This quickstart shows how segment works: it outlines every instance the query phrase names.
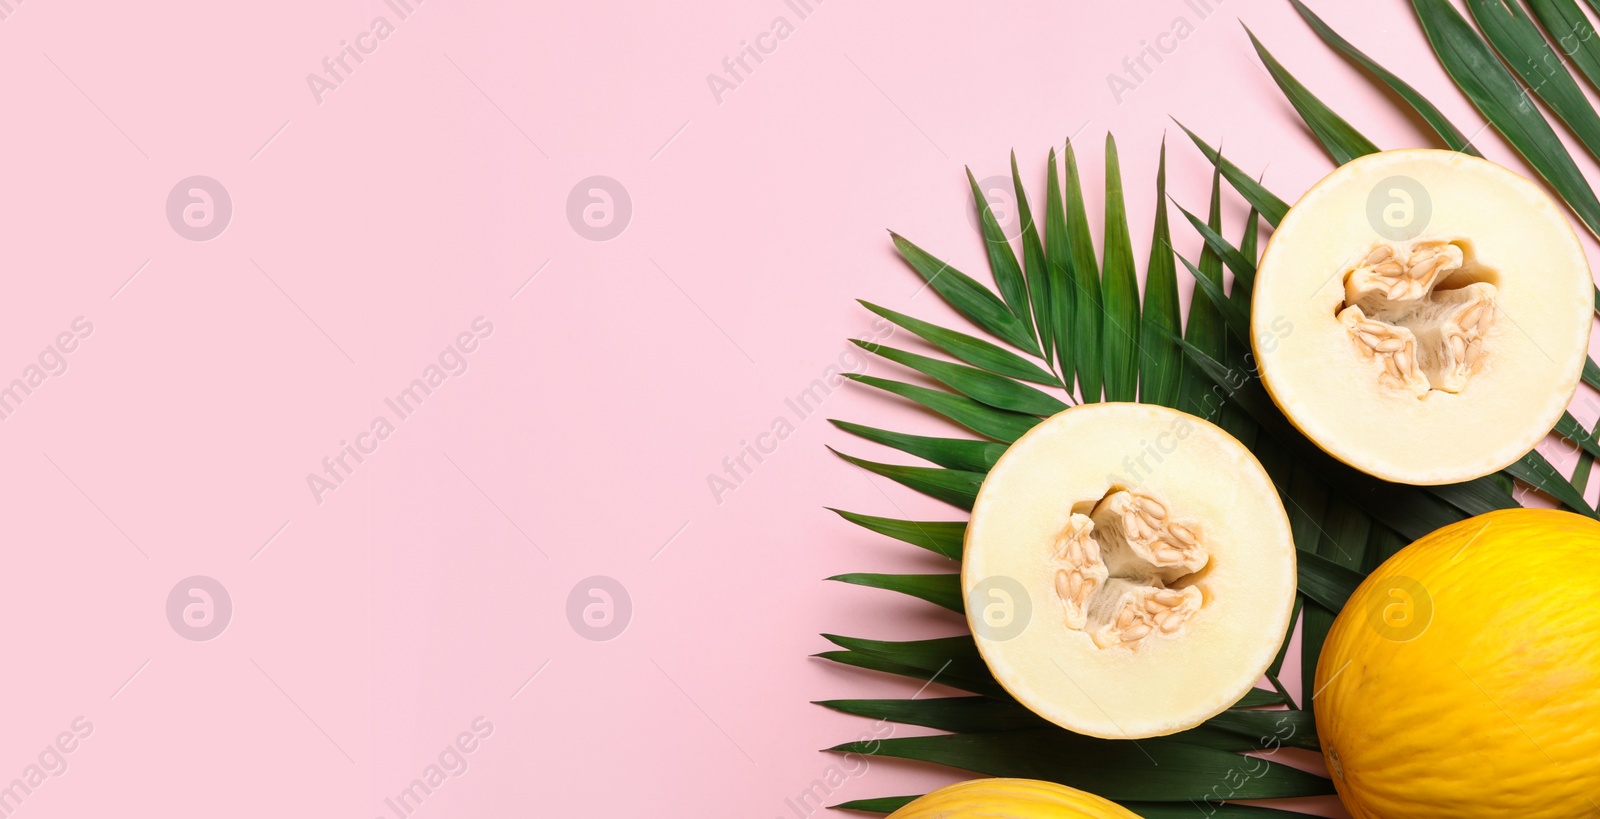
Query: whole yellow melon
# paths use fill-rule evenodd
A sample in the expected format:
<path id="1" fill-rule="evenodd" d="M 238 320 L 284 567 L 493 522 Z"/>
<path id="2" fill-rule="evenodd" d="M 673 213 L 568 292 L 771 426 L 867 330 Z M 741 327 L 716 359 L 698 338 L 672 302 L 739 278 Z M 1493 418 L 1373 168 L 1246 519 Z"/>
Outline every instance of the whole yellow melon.
<path id="1" fill-rule="evenodd" d="M 1325 757 L 1343 803 L 1356 819 L 1410 819 L 1498 817 L 1537 819 L 1600 816 L 1600 605 L 1600 521 L 1552 510 L 1516 509 L 1488 513 L 1437 530 L 1399 552 L 1365 580 L 1339 615 L 1320 654 L 1313 705 Z"/>
<path id="2" fill-rule="evenodd" d="M 1101 797 L 1055 783 L 1031 780 L 998 778 L 973 780 L 950 785 L 918 798 L 890 815 L 890 819 L 1025 819 L 1140 819 L 1137 815 Z"/>

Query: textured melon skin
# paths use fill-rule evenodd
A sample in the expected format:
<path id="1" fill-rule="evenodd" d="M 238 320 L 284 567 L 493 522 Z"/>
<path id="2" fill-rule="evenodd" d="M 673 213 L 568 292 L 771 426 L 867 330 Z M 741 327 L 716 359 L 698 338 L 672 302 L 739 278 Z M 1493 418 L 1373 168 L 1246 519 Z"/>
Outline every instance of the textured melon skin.
<path id="1" fill-rule="evenodd" d="M 1316 723 L 1340 798 L 1356 819 L 1411 819 L 1501 817 L 1536 819 L 1600 816 L 1600 610 L 1595 599 L 1600 580 L 1600 521 L 1550 510 L 1501 510 L 1447 526 L 1417 541 L 1387 561 L 1362 584 L 1336 620 L 1324 646 L 1317 671 Z M 1403 626 L 1403 608 L 1391 610 L 1394 620 L 1374 626 L 1370 610 L 1403 601 L 1393 589 L 1410 589 L 1414 619 Z"/>
<path id="2" fill-rule="evenodd" d="M 1033 780 L 1000 778 L 974 780 L 950 785 L 923 796 L 890 815 L 890 819 L 1024 819 L 1139 819 L 1137 815 L 1106 799 L 1059 784 Z"/>

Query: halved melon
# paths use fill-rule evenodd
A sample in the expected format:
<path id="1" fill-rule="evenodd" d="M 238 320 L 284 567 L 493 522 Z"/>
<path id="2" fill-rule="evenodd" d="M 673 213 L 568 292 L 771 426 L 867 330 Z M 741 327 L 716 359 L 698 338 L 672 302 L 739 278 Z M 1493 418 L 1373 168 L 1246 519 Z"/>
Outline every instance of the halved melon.
<path id="1" fill-rule="evenodd" d="M 1286 416 L 1315 443 L 1339 460 L 1388 481 L 1432 485 L 1473 479 L 1508 466 L 1533 448 L 1556 424 L 1575 392 L 1585 359 L 1593 309 L 1593 284 L 1584 251 L 1561 209 L 1533 183 L 1494 163 L 1452 151 L 1398 150 L 1360 157 L 1329 174 L 1289 210 L 1267 245 L 1253 288 L 1251 336 L 1262 381 Z"/>
<path id="2" fill-rule="evenodd" d="M 1217 426 L 1185 413 L 1155 405 L 1108 403 L 1076 406 L 1040 423 L 1008 448 L 982 483 L 967 530 L 961 580 L 968 619 L 986 664 L 1005 689 L 1036 714 L 1072 731 L 1102 738 L 1140 738 L 1180 732 L 1222 712 L 1239 700 L 1270 665 L 1289 626 L 1296 581 L 1296 561 L 1288 520 L 1273 483 L 1249 450 Z"/>

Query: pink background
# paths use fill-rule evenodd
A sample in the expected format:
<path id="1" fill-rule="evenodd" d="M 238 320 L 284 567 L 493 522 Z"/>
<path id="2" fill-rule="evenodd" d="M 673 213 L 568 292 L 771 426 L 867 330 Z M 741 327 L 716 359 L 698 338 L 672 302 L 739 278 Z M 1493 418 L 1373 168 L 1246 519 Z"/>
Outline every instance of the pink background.
<path id="1" fill-rule="evenodd" d="M 839 521 L 824 505 L 890 516 L 956 518 L 954 511 L 841 464 L 823 446 L 896 460 L 828 426 L 826 416 L 933 433 L 941 423 L 863 388 L 837 389 L 805 420 L 785 407 L 873 328 L 855 297 L 938 321 L 951 314 L 892 254 L 884 228 L 893 228 L 976 276 L 986 269 L 969 217 L 963 163 L 981 178 L 1005 172 L 1011 148 L 1037 191 L 1047 150 L 1076 132 L 1089 186 L 1098 189 L 1103 133 L 1118 136 L 1141 269 L 1148 244 L 1157 143 L 1168 134 L 1172 193 L 1192 209 L 1203 208 L 1209 168 L 1167 118 L 1178 116 L 1290 199 L 1331 167 L 1257 63 L 1235 18 L 1244 18 L 1303 80 L 1385 147 L 1424 144 L 1420 130 L 1314 39 L 1285 2 L 1227 0 L 1206 20 L 1184 3 L 822 3 L 803 21 L 781 1 L 667 4 L 427 2 L 402 21 L 380 0 L 108 3 L 14 0 L 0 27 L 5 298 L 0 300 L 0 383 L 16 377 L 80 315 L 94 330 L 0 427 L 6 514 L 6 664 L 0 783 L 18 775 L 81 714 L 94 728 L 18 815 L 392 816 L 384 806 L 481 715 L 493 729 L 417 815 L 792 816 L 785 804 L 841 760 L 817 749 L 859 737 L 872 723 L 827 712 L 808 700 L 912 694 L 916 685 L 807 658 L 828 647 L 817 632 L 904 639 L 953 633 L 960 621 L 894 595 L 822 581 L 842 571 L 939 570 L 939 562 Z M 1318 3 L 1327 20 L 1425 91 L 1470 134 L 1482 123 L 1433 62 L 1406 2 Z M 306 479 L 359 433 L 479 315 L 494 328 L 453 376 L 318 504 Z M 232 623 L 210 642 L 182 640 L 163 612 L 169 589 L 191 574 L 216 578 L 233 598 Z M 232 195 L 232 223 L 210 242 L 188 241 L 166 221 L 165 200 L 179 178 L 213 176 Z M 632 222 L 610 242 L 588 241 L 567 220 L 568 191 L 592 174 L 618 179 L 632 197 Z M 567 619 L 568 592 L 596 574 L 614 578 L 632 597 L 632 622 L 611 642 L 586 640 Z M 828 801 L 921 792 L 956 777 L 948 770 L 881 760 L 847 780 Z M 382 14 L 396 30 L 319 104 L 305 78 Z M 705 79 L 781 15 L 796 29 L 719 103 Z M 1106 79 L 1182 16 L 1195 31 L 1119 104 Z M 707 479 L 782 417 L 796 428 L 735 490 L 717 499 Z M 1227 234 L 1237 236 L 1243 207 L 1230 198 Z M 1179 249 L 1192 257 L 1199 240 L 1175 226 Z M 1520 168 L 1487 132 L 1488 155 Z M 1574 412 L 1588 422 L 1600 407 L 1585 397 Z"/>

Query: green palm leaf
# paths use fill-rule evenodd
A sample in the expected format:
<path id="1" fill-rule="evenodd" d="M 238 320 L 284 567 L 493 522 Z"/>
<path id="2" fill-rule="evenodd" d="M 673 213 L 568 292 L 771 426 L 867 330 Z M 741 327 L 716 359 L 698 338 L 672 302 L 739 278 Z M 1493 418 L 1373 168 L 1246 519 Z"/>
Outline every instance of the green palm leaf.
<path id="1" fill-rule="evenodd" d="M 1105 183 L 1106 191 L 1104 244 L 1101 268 L 1103 272 L 1104 379 L 1106 399 L 1110 401 L 1134 401 L 1137 395 L 1139 344 L 1139 293 L 1123 194 L 1120 168 L 1114 140 L 1108 133 L 1105 151 Z"/>
<path id="2" fill-rule="evenodd" d="M 1048 158 L 1046 189 L 1046 217 L 1045 250 L 1052 325 L 1059 373 L 1069 391 L 1075 382 L 1079 357 L 1074 330 L 1078 295 L 1069 245 L 1065 206 L 1063 202 L 1058 174 L 1056 153 L 1052 148 Z"/>
<path id="3" fill-rule="evenodd" d="M 1006 377 L 966 365 L 956 364 L 874 343 L 852 340 L 859 346 L 879 356 L 934 378 L 959 393 L 994 408 L 1027 415 L 1048 416 L 1067 408 L 1067 404 L 1049 394 Z"/>
<path id="4" fill-rule="evenodd" d="M 969 276 L 933 256 L 897 234 L 891 233 L 892 239 L 901 256 L 923 277 L 930 287 L 961 313 L 988 332 L 1005 340 L 1023 351 L 1038 354 L 1037 344 L 1029 330 L 1002 300 Z"/>
<path id="5" fill-rule="evenodd" d="M 1035 222 L 1013 151 L 1010 160 L 1017 214 L 1020 223 L 1025 277 L 1037 332 L 1041 343 L 1041 352 L 1047 361 L 1053 360 L 1057 348 L 1048 264 L 1038 226 Z"/>
<path id="6" fill-rule="evenodd" d="M 1179 122 L 1179 126 L 1222 175 L 1271 226 L 1276 227 L 1287 212 L 1288 204 L 1273 194 L 1230 162 L 1222 158 L 1220 152 L 1212 148 L 1191 130 Z"/>
<path id="7" fill-rule="evenodd" d="M 899 450 L 949 469 L 979 472 L 987 472 L 1004 451 L 1005 446 L 996 442 L 923 436 L 884 430 L 844 421 L 829 419 L 834 426 L 868 440 Z"/>
<path id="8" fill-rule="evenodd" d="M 934 574 L 906 575 L 871 573 L 849 573 L 831 577 L 827 580 L 892 591 L 918 598 L 961 614 L 965 610 L 957 574 Z"/>
<path id="9" fill-rule="evenodd" d="M 1039 422 L 1038 417 L 997 409 L 969 398 L 919 386 L 858 374 L 844 374 L 851 380 L 881 389 L 918 403 L 982 435 L 1008 443 L 1016 439 Z"/>
<path id="10" fill-rule="evenodd" d="M 1100 400 L 1102 389 L 1102 356 L 1103 338 L 1101 332 L 1103 310 L 1100 281 L 1074 148 L 1069 143 L 1065 149 L 1066 181 L 1065 199 L 1069 267 L 1076 287 L 1073 327 L 1076 363 L 1080 392 L 1084 401 L 1093 402 Z"/>
<path id="11" fill-rule="evenodd" d="M 1334 793 L 1331 781 L 1269 760 L 1245 758 L 1231 751 L 1161 737 L 1133 742 L 1095 739 L 1056 729 L 956 734 L 852 742 L 829 749 L 838 752 L 902 758 L 936 763 L 997 776 L 1040 779 L 1096 792 L 1113 799 L 1188 803 L 1222 798 L 1257 799 Z M 1252 777 L 1237 774 L 1246 770 L 1260 773 Z"/>
<path id="12" fill-rule="evenodd" d="M 1383 82 L 1412 107 L 1434 130 L 1451 149 L 1477 156 L 1482 156 L 1456 126 L 1447 119 L 1441 111 L 1411 86 L 1370 58 L 1329 27 L 1300 0 L 1290 0 L 1296 9 L 1317 34 L 1334 49 Z"/>
<path id="13" fill-rule="evenodd" d="M 1592 155 L 1600 156 L 1600 119 L 1561 60 L 1546 42 L 1535 23 L 1515 0 L 1466 0 L 1469 12 L 1494 49 L 1523 81 L 1524 85 L 1549 106 L 1568 126 Z"/>
<path id="14" fill-rule="evenodd" d="M 1360 156 L 1378 152 L 1378 148 L 1345 120 L 1321 102 L 1276 60 L 1247 26 L 1246 31 L 1259 57 L 1275 81 L 1316 137 L 1337 163 L 1342 165 Z"/>
<path id="15" fill-rule="evenodd" d="M 990 268 L 1003 300 L 1031 337 L 1034 331 L 1029 298 L 1023 272 L 1006 237 L 996 221 L 990 205 L 969 168 L 966 172 L 985 241 Z M 1041 352 L 1034 347 L 1035 354 Z"/>
<path id="16" fill-rule="evenodd" d="M 1561 53 L 1567 56 L 1592 85 L 1600 86 L 1600 43 L 1596 43 L 1594 27 L 1573 0 L 1529 0 L 1529 5 L 1540 22 L 1553 37 Z"/>
<path id="17" fill-rule="evenodd" d="M 1600 236 L 1600 202 L 1556 134 L 1524 90 L 1462 16 L 1445 0 L 1412 0 L 1426 36 L 1449 75 L 1485 117 L 1572 208 L 1587 227 Z"/>
<path id="18" fill-rule="evenodd" d="M 917 546 L 953 560 L 959 560 L 962 555 L 966 521 L 911 521 L 873 516 L 836 509 L 829 509 L 850 522 L 876 533 Z"/>
<path id="19" fill-rule="evenodd" d="M 983 478 L 983 473 L 941 468 L 901 466 L 870 461 L 831 450 L 845 461 L 940 500 L 970 511 Z"/>
<path id="20" fill-rule="evenodd" d="M 1004 376 L 1051 386 L 1062 386 L 1055 376 L 1019 355 L 983 339 L 941 327 L 865 301 L 859 301 L 863 306 L 892 323 L 905 329 L 959 360 Z"/>
<path id="21" fill-rule="evenodd" d="M 1171 407 L 1176 407 L 1183 360 L 1181 351 L 1172 339 L 1180 334 L 1180 318 L 1175 266 L 1166 209 L 1166 153 L 1163 139 L 1156 183 L 1156 210 L 1145 283 L 1144 306 L 1141 320 L 1139 373 L 1141 401 Z"/>

